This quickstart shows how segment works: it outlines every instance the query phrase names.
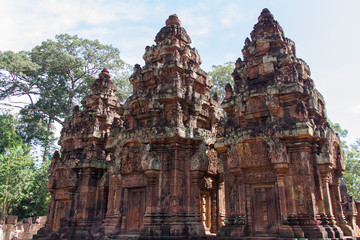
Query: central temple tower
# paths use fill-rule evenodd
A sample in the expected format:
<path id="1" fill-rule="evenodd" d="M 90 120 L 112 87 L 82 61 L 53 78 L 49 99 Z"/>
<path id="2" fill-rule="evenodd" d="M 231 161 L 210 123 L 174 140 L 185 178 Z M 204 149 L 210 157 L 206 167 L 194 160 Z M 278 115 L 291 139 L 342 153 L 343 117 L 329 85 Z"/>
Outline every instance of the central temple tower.
<path id="1" fill-rule="evenodd" d="M 190 47 L 191 40 L 176 15 L 171 15 L 155 38 L 156 45 L 146 47 L 144 56 L 145 66 L 135 65 L 130 81 L 133 86 L 133 94 L 126 102 L 120 111 L 123 116 L 123 128 L 119 136 L 108 144 L 107 149 L 115 148 L 112 164 L 112 178 L 117 180 L 118 190 L 110 188 L 109 196 L 116 196 L 120 211 L 113 234 L 119 234 L 129 232 L 139 232 L 143 236 L 200 236 L 205 235 L 205 230 L 215 232 L 218 227 L 217 213 L 218 209 L 218 189 L 217 180 L 219 173 L 217 154 L 214 148 L 217 123 L 222 116 L 218 101 L 210 99 L 209 93 L 212 83 L 207 74 L 200 67 L 201 61 L 197 50 Z M 115 202 L 109 198 L 109 204 Z"/>

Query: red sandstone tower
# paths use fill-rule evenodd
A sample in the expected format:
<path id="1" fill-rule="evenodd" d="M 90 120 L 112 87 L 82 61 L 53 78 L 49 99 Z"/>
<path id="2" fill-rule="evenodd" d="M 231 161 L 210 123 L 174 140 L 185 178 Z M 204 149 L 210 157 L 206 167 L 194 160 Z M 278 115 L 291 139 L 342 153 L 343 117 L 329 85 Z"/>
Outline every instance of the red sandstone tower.
<path id="1" fill-rule="evenodd" d="M 50 168 L 50 173 L 48 189 L 51 194 L 51 198 L 48 209 L 47 222 L 44 228 L 40 230 L 35 238 L 40 239 L 48 239 L 53 231 L 58 231 L 61 219 L 65 219 L 69 226 L 70 232 L 69 239 L 81 239 L 83 232 L 87 230 L 92 226 L 94 218 L 98 215 L 104 215 L 106 210 L 108 186 L 107 181 L 107 172 L 110 165 L 106 155 L 105 148 L 106 141 L 110 132 L 113 122 L 118 122 L 119 116 L 116 112 L 116 108 L 120 106 L 115 94 L 116 88 L 110 79 L 109 71 L 105 69 L 99 74 L 99 78 L 94 83 L 92 87 L 93 94 L 82 99 L 82 109 L 78 105 L 74 108 L 72 117 L 66 120 L 65 125 L 61 132 L 59 143 L 61 147 L 61 156 L 57 150 L 54 154 Z"/>
<path id="2" fill-rule="evenodd" d="M 171 15 L 155 38 L 156 45 L 146 47 L 144 56 L 145 66 L 135 65 L 134 72 L 130 79 L 133 89 L 133 95 L 127 100 L 122 109 L 124 126 L 117 140 L 112 142 L 108 146 L 116 145 L 117 149 L 114 156 L 112 176 L 116 180 L 117 186 L 114 190 L 109 192 L 108 210 L 113 210 L 113 195 L 115 200 L 115 204 L 120 210 L 116 220 L 112 217 L 109 225 L 117 224 L 112 232 L 114 236 L 124 233 L 139 232 L 141 236 L 205 236 L 205 229 L 216 233 L 219 219 L 216 210 L 218 194 L 218 169 L 217 154 L 213 146 L 216 140 L 216 133 L 217 123 L 222 115 L 217 101 L 211 100 L 209 96 L 209 89 L 213 86 L 208 76 L 200 67 L 201 61 L 198 53 L 195 49 L 190 47 L 191 40 L 176 15 Z"/>
<path id="3" fill-rule="evenodd" d="M 222 138 L 217 141 L 216 146 L 224 162 L 225 197 L 226 205 L 226 226 L 221 229 L 219 234 L 229 236 L 269 236 L 291 238 L 340 238 L 346 235 L 355 235 L 345 221 L 340 202 L 339 179 L 344 170 L 344 162 L 340 149 L 339 139 L 327 122 L 324 99 L 315 88 L 308 65 L 302 60 L 296 57 L 294 42 L 286 38 L 281 27 L 268 10 L 264 8 L 251 34 L 251 40 L 247 38 L 242 53 L 245 60 L 238 59 L 233 74 L 235 83 L 234 90 L 229 84 L 226 89 L 226 96 L 222 104 L 228 118 Z"/>

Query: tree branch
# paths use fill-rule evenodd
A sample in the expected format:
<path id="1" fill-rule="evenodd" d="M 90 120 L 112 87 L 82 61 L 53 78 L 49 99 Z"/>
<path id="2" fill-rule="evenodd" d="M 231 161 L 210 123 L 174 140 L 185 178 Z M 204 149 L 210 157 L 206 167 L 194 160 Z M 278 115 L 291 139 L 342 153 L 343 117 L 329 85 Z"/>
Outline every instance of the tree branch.
<path id="1" fill-rule="evenodd" d="M 43 113 L 63 126 L 64 126 L 64 121 L 54 115 L 49 113 L 49 112 L 45 110 L 40 108 L 33 104 L 30 104 L 26 103 L 27 104 L 30 105 L 35 108 L 33 109 L 29 109 L 21 106 L 10 104 L 12 103 L 0 103 L 0 105 L 4 105 L 4 106 L 16 108 L 21 109 L 28 112 L 33 112 L 38 111 Z M 25 103 L 21 102 L 15 102 L 15 104 L 25 104 Z"/>

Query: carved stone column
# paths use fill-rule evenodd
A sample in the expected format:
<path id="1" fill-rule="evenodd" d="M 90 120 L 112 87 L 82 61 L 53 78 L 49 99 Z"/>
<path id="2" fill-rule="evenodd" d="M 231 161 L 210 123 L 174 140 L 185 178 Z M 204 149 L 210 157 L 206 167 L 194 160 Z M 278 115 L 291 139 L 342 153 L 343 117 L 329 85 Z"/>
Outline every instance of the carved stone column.
<path id="1" fill-rule="evenodd" d="M 341 197 L 339 184 L 339 180 L 336 176 L 336 179 L 333 179 L 333 183 L 330 187 L 331 199 L 333 203 L 334 209 L 333 209 L 335 217 L 341 229 L 344 233 L 344 235 L 349 236 L 355 236 L 356 234 L 355 230 L 356 228 L 355 216 L 353 216 L 352 221 L 353 222 L 348 223 L 345 218 L 341 204 Z"/>
<path id="2" fill-rule="evenodd" d="M 281 219 L 279 230 L 281 238 L 282 237 L 290 237 L 288 238 L 294 237 L 294 234 L 291 228 L 288 224 L 287 220 L 288 214 L 288 208 L 287 206 L 288 200 L 286 196 L 286 187 L 285 178 L 288 173 L 288 163 L 278 163 L 280 164 L 275 164 L 274 167 L 276 170 L 277 175 L 276 182 L 277 192 L 278 190 L 279 207 Z"/>
<path id="3" fill-rule="evenodd" d="M 143 227 L 140 233 L 140 235 L 146 236 L 153 235 L 160 235 L 161 232 L 160 221 L 158 213 L 159 208 L 158 207 L 159 203 L 158 188 L 158 184 L 159 175 L 160 171 L 156 170 L 147 170 L 146 169 L 145 174 L 147 178 L 147 197 L 146 208 L 143 220 Z"/>
<path id="4" fill-rule="evenodd" d="M 343 236 L 343 232 L 339 227 L 335 225 L 336 223 L 335 218 L 333 212 L 329 183 L 331 176 L 332 167 L 331 163 L 326 163 L 328 164 L 319 164 L 318 166 L 320 174 L 322 185 L 322 191 L 324 204 L 325 214 L 326 212 L 326 217 L 324 220 L 325 230 L 327 231 L 329 239 L 330 238 L 342 238 Z"/>
<path id="5" fill-rule="evenodd" d="M 324 207 L 327 219 L 331 225 L 335 223 L 335 219 L 333 214 L 333 210 L 332 208 L 330 191 L 329 184 L 330 173 L 332 169 L 332 166 L 329 164 L 322 164 L 317 166 L 319 166 L 320 175 L 322 184 L 322 191 L 323 195 Z"/>
<path id="6" fill-rule="evenodd" d="M 213 233 L 215 233 L 217 231 L 218 227 L 217 228 L 218 224 L 217 222 L 219 220 L 217 219 L 218 209 L 217 204 L 218 206 L 217 199 L 217 192 L 215 191 L 211 193 L 211 226 L 210 232 Z"/>
<path id="7" fill-rule="evenodd" d="M 200 205 L 201 191 L 200 193 L 201 185 L 204 174 L 202 171 L 194 170 L 191 171 L 192 185 L 192 200 L 193 198 L 192 207 L 192 212 L 194 215 L 194 221 L 195 225 L 191 227 L 194 229 L 192 230 L 198 232 L 197 236 L 205 235 L 205 229 L 202 223 L 202 221 L 200 209 Z"/>
<path id="8" fill-rule="evenodd" d="M 150 214 L 154 212 L 157 212 L 157 206 L 159 202 L 158 199 L 158 195 L 156 189 L 157 191 L 158 186 L 159 172 L 158 170 L 148 170 L 144 172 L 147 177 L 147 199 L 145 215 L 146 217 L 146 214 Z"/>

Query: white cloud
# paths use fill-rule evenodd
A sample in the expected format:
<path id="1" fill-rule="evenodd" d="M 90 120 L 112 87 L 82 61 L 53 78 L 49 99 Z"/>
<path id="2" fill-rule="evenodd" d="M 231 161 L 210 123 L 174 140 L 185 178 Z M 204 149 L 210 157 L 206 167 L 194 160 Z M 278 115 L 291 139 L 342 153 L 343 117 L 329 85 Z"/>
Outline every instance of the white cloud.
<path id="1" fill-rule="evenodd" d="M 95 33 L 103 26 L 118 20 L 130 19 L 131 20 L 141 20 L 146 12 L 145 4 L 139 1 L 108 2 L 91 0 L 84 1 L 64 0 L 45 0 L 29 1 L 23 0 L 21 1 L 6 1 L 1 4 L 0 15 L 2 38 L 0 38 L 0 50 L 10 50 L 17 51 L 25 49 L 30 49 L 45 39 L 52 38 L 57 34 L 62 33 L 78 33 L 82 31 L 88 35 L 92 35 L 91 30 Z M 84 25 L 88 26 L 88 30 L 75 30 Z"/>
<path id="2" fill-rule="evenodd" d="M 241 4 L 235 3 L 230 3 L 232 4 L 224 5 L 223 9 L 221 9 L 220 14 L 220 21 L 224 26 L 229 27 L 235 26 L 237 24 L 242 20 L 243 20 L 245 13 L 244 15 L 243 10 L 240 5 Z"/>
<path id="3" fill-rule="evenodd" d="M 186 8 L 188 9 L 181 9 L 178 14 L 177 14 L 180 19 L 182 22 L 182 27 L 184 27 L 187 31 L 190 36 L 191 39 L 192 35 L 194 37 L 203 37 L 208 36 L 212 29 L 212 22 L 210 16 L 197 14 L 196 10 L 191 8 Z"/>

